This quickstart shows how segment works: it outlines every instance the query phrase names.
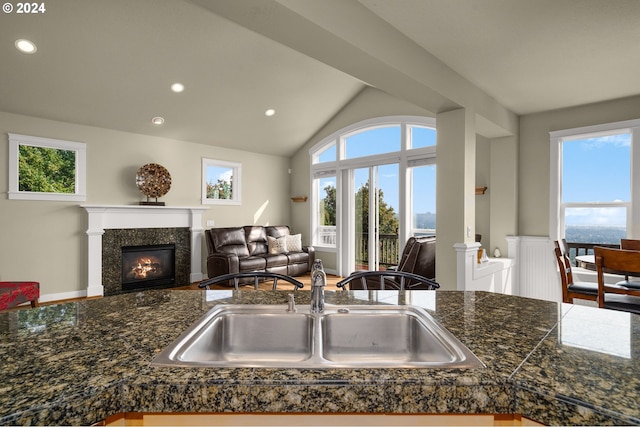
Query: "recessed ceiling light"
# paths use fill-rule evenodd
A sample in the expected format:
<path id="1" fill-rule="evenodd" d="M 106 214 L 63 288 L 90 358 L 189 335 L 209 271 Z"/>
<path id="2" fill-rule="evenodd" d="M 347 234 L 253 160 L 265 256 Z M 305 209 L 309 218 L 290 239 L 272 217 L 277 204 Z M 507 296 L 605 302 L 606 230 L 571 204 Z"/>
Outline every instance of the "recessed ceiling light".
<path id="1" fill-rule="evenodd" d="M 31 54 L 35 53 L 37 49 L 36 45 L 32 42 L 28 40 L 24 39 L 19 39 L 15 41 L 15 45 L 17 49 L 24 53 Z"/>
<path id="2" fill-rule="evenodd" d="M 175 83 L 171 85 L 171 90 L 174 92 L 179 93 L 184 91 L 184 85 L 180 83 Z"/>
<path id="3" fill-rule="evenodd" d="M 265 111 L 265 115 L 269 117 L 273 116 L 276 113 L 274 109 L 269 109 Z"/>
<path id="4" fill-rule="evenodd" d="M 158 117 L 155 117 L 151 120 L 153 124 L 158 125 L 162 125 L 164 122 L 165 121 L 163 117 L 162 117 L 156 116 Z"/>

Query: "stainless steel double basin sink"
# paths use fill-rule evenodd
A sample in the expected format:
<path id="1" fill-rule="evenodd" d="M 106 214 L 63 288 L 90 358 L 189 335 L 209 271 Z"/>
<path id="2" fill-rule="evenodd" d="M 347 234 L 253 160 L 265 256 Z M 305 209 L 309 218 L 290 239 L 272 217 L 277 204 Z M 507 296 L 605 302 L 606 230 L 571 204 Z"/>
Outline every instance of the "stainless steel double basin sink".
<path id="1" fill-rule="evenodd" d="M 454 336 L 436 322 L 424 309 L 413 306 L 359 306 L 326 306 L 324 313 L 310 313 L 309 306 L 298 306 L 296 312 L 287 312 L 287 306 L 275 305 L 218 305 L 189 328 L 152 360 L 152 366 L 295 368 L 478 368 L 484 366 L 480 360 Z"/>

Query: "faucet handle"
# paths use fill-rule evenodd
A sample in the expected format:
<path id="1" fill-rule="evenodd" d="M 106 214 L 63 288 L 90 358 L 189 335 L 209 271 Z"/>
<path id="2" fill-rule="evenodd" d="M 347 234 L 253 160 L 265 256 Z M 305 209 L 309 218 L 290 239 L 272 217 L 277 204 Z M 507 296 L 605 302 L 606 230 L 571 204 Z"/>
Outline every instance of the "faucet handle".
<path id="1" fill-rule="evenodd" d="M 297 310 L 295 306 L 295 295 L 293 294 L 288 294 L 288 307 L 286 311 L 289 312 L 296 312 Z"/>

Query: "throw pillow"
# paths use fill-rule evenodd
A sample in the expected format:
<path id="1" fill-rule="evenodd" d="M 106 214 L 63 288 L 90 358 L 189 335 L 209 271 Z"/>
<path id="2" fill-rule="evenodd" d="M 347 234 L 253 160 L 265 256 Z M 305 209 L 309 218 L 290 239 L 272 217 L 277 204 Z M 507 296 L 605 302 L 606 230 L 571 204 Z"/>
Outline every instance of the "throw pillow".
<path id="1" fill-rule="evenodd" d="M 287 251 L 286 240 L 285 236 L 279 238 L 275 238 L 268 235 L 268 252 L 273 255 L 278 254 L 284 253 Z"/>
<path id="2" fill-rule="evenodd" d="M 285 236 L 286 242 L 286 248 L 287 252 L 302 252 L 302 249 L 301 234 L 294 234 L 296 235 L 291 235 Z"/>

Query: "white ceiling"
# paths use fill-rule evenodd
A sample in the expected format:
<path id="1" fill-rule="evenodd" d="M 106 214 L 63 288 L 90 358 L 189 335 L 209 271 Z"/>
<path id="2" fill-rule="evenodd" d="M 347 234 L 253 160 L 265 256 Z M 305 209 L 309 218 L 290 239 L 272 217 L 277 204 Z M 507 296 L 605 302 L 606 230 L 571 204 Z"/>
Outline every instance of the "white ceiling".
<path id="1" fill-rule="evenodd" d="M 494 97 L 498 102 L 520 115 L 613 99 L 640 94 L 640 1 L 636 0 L 360 0 L 363 4 L 478 87 Z"/>
<path id="2" fill-rule="evenodd" d="M 377 84 L 365 74 L 352 72 L 346 67 L 333 67 L 332 55 L 344 55 L 344 50 L 325 48 L 322 54 L 286 46 L 219 16 L 214 12 L 231 4 L 260 20 L 277 8 L 322 7 L 315 14 L 336 14 L 336 21 L 347 21 L 354 38 L 372 29 L 366 25 L 386 26 L 404 37 L 389 39 L 391 52 L 415 44 L 446 65 L 515 114 L 524 114 L 640 94 L 640 0 L 347 0 L 177 0 L 59 0 L 46 2 L 47 12 L 37 15 L 0 14 L 0 111 L 264 153 L 291 155 L 367 85 Z M 292 40 L 312 37 L 304 26 L 293 23 L 271 30 Z M 364 7 L 379 17 L 377 21 L 348 19 L 345 6 Z M 38 51 L 32 55 L 20 54 L 14 47 L 14 40 L 25 37 L 37 43 Z M 168 87 L 177 80 L 186 86 L 184 93 L 173 94 Z M 153 116 L 163 116 L 167 122 L 160 127 L 150 124 Z M 268 119 L 263 112 L 270 107 L 276 109 L 276 115 Z M 313 20 L 312 13 L 303 19 Z"/>

